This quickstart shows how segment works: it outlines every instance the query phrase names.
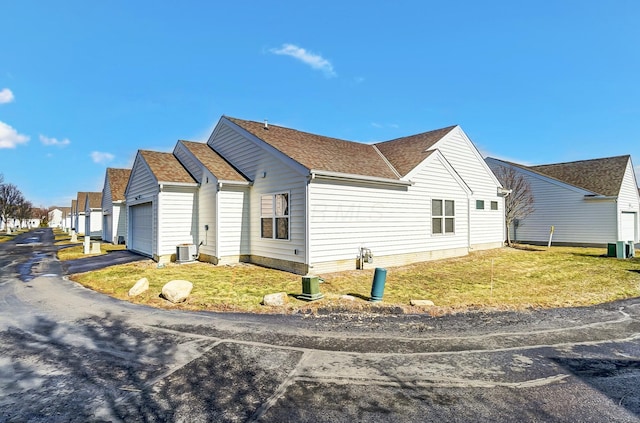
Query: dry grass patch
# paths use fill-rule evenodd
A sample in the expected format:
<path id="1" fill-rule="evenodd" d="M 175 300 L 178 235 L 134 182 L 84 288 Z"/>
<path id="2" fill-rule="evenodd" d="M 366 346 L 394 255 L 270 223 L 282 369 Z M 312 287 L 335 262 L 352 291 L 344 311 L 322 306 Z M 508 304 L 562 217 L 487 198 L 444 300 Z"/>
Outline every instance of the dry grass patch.
<path id="1" fill-rule="evenodd" d="M 623 260 L 604 257 L 606 249 L 553 247 L 520 249 L 508 248 L 476 252 L 464 257 L 422 263 L 388 269 L 383 305 L 401 307 L 408 312 L 428 311 L 435 314 L 481 308 L 504 309 L 522 309 L 544 307 L 584 306 L 637 296 L 640 292 L 640 258 Z M 250 265 L 218 266 L 202 263 L 183 265 L 172 264 L 159 268 L 156 263 L 145 262 L 117 266 L 71 277 L 77 281 L 95 290 L 128 300 L 127 291 L 139 278 L 147 277 L 150 283 L 150 291 L 132 301 L 158 306 L 169 306 L 159 296 L 162 286 L 172 279 L 186 279 L 194 283 L 192 295 L 186 303 L 179 306 L 187 309 L 274 312 L 290 312 L 297 309 L 327 307 L 367 310 L 377 306 L 366 302 L 370 294 L 374 269 L 352 271 L 323 275 L 325 282 L 319 285 L 325 299 L 309 303 L 294 298 L 301 293 L 301 278 L 297 275 Z M 286 291 L 291 299 L 286 308 L 274 310 L 259 305 L 265 294 Z M 435 308 L 423 309 L 408 306 L 411 299 L 430 299 L 436 304 Z M 354 302 L 342 298 L 346 293 L 355 297 Z"/>
<path id="2" fill-rule="evenodd" d="M 58 251 L 58 260 L 63 261 L 72 260 L 81 258 L 95 256 L 107 253 L 113 251 L 124 250 L 126 249 L 125 245 L 116 245 L 108 243 L 101 243 L 101 254 L 83 254 L 84 247 L 81 242 L 80 245 L 76 245 L 72 247 L 63 248 Z"/>

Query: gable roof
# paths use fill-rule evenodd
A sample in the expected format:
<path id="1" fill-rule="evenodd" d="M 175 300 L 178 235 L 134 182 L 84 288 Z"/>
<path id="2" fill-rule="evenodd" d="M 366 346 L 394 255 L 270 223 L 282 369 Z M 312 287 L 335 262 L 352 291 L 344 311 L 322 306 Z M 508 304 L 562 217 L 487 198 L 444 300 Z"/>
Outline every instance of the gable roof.
<path id="1" fill-rule="evenodd" d="M 77 211 L 80 212 L 84 213 L 86 206 L 86 204 L 87 192 L 78 192 L 77 195 L 76 206 L 77 204 Z"/>
<path id="2" fill-rule="evenodd" d="M 183 144 L 218 180 L 247 182 L 249 180 L 230 164 L 212 148 L 207 144 L 199 142 L 180 140 L 179 142 Z"/>
<path id="3" fill-rule="evenodd" d="M 616 196 L 619 194 L 630 157 L 629 155 L 553 164 L 530 166 L 529 168 L 544 175 L 549 176 L 558 180 L 592 192 L 604 196 Z"/>
<path id="4" fill-rule="evenodd" d="M 125 199 L 124 195 L 127 183 L 131 173 L 131 169 L 107 168 L 107 174 L 110 186 L 109 187 L 111 193 L 112 201 L 121 201 Z"/>
<path id="5" fill-rule="evenodd" d="M 87 195 L 88 201 L 88 205 L 90 209 L 99 209 L 101 208 L 102 198 L 102 192 L 88 192 Z"/>
<path id="6" fill-rule="evenodd" d="M 139 150 L 139 154 L 149 167 L 152 173 L 159 183 L 184 183 L 195 184 L 196 182 L 193 178 L 182 165 L 173 154 L 146 150 Z"/>
<path id="7" fill-rule="evenodd" d="M 455 125 L 448 127 L 388 141 L 374 144 L 379 150 L 395 168 L 401 176 L 405 176 L 432 153 L 431 147 L 439 141 L 456 127 Z"/>
<path id="8" fill-rule="evenodd" d="M 267 130 L 264 123 L 248 121 L 229 117 L 225 118 L 283 153 L 309 170 L 317 170 L 390 179 L 398 179 L 398 175 L 377 150 L 373 145 L 360 143 L 322 136 L 274 125 L 269 124 Z"/>
<path id="9" fill-rule="evenodd" d="M 77 211 L 77 200 L 72 200 L 71 207 L 71 213 L 76 213 Z"/>

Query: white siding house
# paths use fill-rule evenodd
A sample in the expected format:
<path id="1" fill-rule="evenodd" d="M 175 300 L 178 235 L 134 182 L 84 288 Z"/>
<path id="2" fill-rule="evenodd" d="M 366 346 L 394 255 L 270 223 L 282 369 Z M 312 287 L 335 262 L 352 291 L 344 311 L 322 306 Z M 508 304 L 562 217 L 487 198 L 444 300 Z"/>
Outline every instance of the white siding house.
<path id="1" fill-rule="evenodd" d="M 249 195 L 250 181 L 234 168 L 207 144 L 187 141 L 179 141 L 174 150 L 174 155 L 200 185 L 198 207 L 199 231 L 198 246 L 199 260 L 212 262 L 216 264 L 233 263 L 247 260 L 250 253 L 249 234 Z"/>
<path id="2" fill-rule="evenodd" d="M 138 150 L 125 191 L 125 197 L 127 213 L 127 248 L 161 262 L 172 260 L 176 253 L 176 246 L 183 244 L 195 244 L 198 239 L 198 185 L 194 179 L 180 163 L 173 154 Z"/>
<path id="3" fill-rule="evenodd" d="M 125 169 L 107 168 L 106 172 L 104 185 L 102 193 L 102 239 L 113 244 L 124 243 L 126 236 L 127 227 L 126 216 L 125 189 L 131 173 L 131 169 Z"/>
<path id="4" fill-rule="evenodd" d="M 87 192 L 78 192 L 76 201 L 75 205 L 74 216 L 74 227 L 75 231 L 79 234 L 84 234 L 86 229 L 86 214 L 85 216 L 86 208 Z"/>
<path id="5" fill-rule="evenodd" d="M 226 238 L 219 229 L 223 226 L 222 219 L 231 219 L 246 236 L 241 249 L 251 262 L 304 274 L 354 269 L 362 249 L 371 250 L 376 266 L 389 266 L 467 254 L 471 249 L 500 247 L 504 238 L 504 204 L 499 183 L 461 128 L 456 126 L 377 144 L 363 144 L 306 133 L 282 127 L 232 118 L 221 117 L 207 144 L 251 183 L 250 187 L 235 185 L 235 196 L 224 197 L 230 204 L 223 203 L 223 198 L 208 191 L 202 181 L 201 200 L 218 208 L 214 215 L 221 219 L 216 225 L 216 247 L 221 251 L 226 248 Z M 486 208 L 475 210 L 476 200 L 486 201 Z M 195 169 L 186 158 L 180 160 L 189 168 Z M 201 206 L 201 218 L 206 214 Z"/>
<path id="6" fill-rule="evenodd" d="M 631 159 L 629 155 L 623 156 L 535 166 L 525 166 L 488 157 L 487 162 L 491 168 L 507 167 L 515 170 L 529 182 L 534 199 L 534 213 L 518 221 L 516 227 L 511 229 L 512 239 L 522 242 L 537 243 L 547 243 L 553 225 L 553 243 L 563 245 L 602 246 L 617 241 L 639 241 L 640 213 L 640 197 Z"/>
<path id="7" fill-rule="evenodd" d="M 101 239 L 102 235 L 102 211 L 101 207 L 102 199 L 102 192 L 86 192 L 85 208 L 84 212 L 85 216 L 85 228 L 84 232 L 85 236 L 89 236 L 95 239 Z"/>

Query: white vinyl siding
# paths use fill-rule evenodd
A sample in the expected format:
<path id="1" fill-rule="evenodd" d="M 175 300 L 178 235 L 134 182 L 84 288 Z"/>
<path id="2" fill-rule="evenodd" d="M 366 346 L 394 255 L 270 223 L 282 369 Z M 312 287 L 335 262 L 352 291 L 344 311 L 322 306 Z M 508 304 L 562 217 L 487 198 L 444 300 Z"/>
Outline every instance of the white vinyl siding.
<path id="1" fill-rule="evenodd" d="M 597 200 L 588 200 L 584 198 L 589 192 L 537 174 L 515 168 L 529 183 L 534 196 L 534 206 L 535 211 L 524 219 L 520 220 L 517 228 L 512 228 L 512 240 L 519 241 L 542 243 L 548 243 L 551 226 L 554 226 L 553 242 L 575 244 L 604 244 L 617 241 L 616 218 L 616 203 L 615 199 Z M 492 162 L 492 166 L 500 166 L 496 162 Z"/>
<path id="2" fill-rule="evenodd" d="M 475 147 L 460 128 L 455 128 L 442 140 L 435 144 L 432 148 L 440 151 L 472 191 L 470 217 L 470 246 L 488 244 L 496 244 L 504 241 L 504 199 L 497 194 L 499 183 Z M 498 201 L 498 213 L 489 213 L 485 210 L 475 208 L 476 200 L 489 201 Z"/>
<path id="3" fill-rule="evenodd" d="M 113 242 L 113 212 L 112 195 L 110 187 L 110 179 L 107 171 L 106 173 L 105 180 L 102 192 L 102 200 L 101 205 L 103 217 L 102 240 L 109 242 Z"/>
<path id="4" fill-rule="evenodd" d="M 224 186 L 219 193 L 219 220 L 220 224 L 219 243 L 219 253 L 220 257 L 233 257 L 241 255 L 248 255 L 250 252 L 250 224 L 249 217 L 250 213 L 249 196 L 249 191 L 248 187 L 240 187 Z"/>
<path id="5" fill-rule="evenodd" d="M 185 168 L 194 178 L 198 183 L 202 182 L 204 172 L 202 164 L 198 161 L 190 151 L 179 141 L 175 146 L 173 154 Z"/>
<path id="6" fill-rule="evenodd" d="M 619 234 L 618 240 L 639 242 L 640 240 L 637 227 L 640 228 L 640 199 L 631 160 L 629 159 L 623 179 L 619 195 L 618 203 L 618 213 L 620 217 Z M 633 221 L 635 230 L 630 230 L 631 218 Z M 628 238 L 632 232 L 634 234 L 633 238 Z M 623 222 L 626 222 L 626 227 L 623 226 Z"/>
<path id="7" fill-rule="evenodd" d="M 468 201 L 466 192 L 455 180 L 440 160 L 435 158 L 411 179 L 416 183 L 409 187 L 385 187 L 368 184 L 342 183 L 335 181 L 315 180 L 310 183 L 310 247 L 312 264 L 334 261 L 355 259 L 360 247 L 370 248 L 375 257 L 468 248 Z M 454 200 L 456 220 L 456 234 L 452 236 L 431 235 L 431 202 L 433 198 Z"/>
<path id="8" fill-rule="evenodd" d="M 157 253 L 157 206 L 158 184 L 146 165 L 142 159 L 138 156 L 135 161 L 132 170 L 125 195 L 128 213 L 126 220 L 127 224 L 127 248 L 135 251 L 142 252 L 152 257 Z M 134 221 L 131 217 L 132 212 L 131 208 L 142 203 L 146 203 L 151 209 L 151 220 L 149 223 L 151 226 L 151 232 L 148 236 L 146 232 L 146 222 L 143 231 L 137 231 L 136 226 L 140 221 Z M 136 231 L 138 235 L 143 232 L 144 240 L 136 240 Z M 140 251 L 140 245 L 144 245 L 145 251 Z M 150 236 L 150 240 L 145 238 Z"/>
<path id="9" fill-rule="evenodd" d="M 182 244 L 195 244 L 197 239 L 198 222 L 196 193 L 195 188 L 169 187 L 165 185 L 164 189 L 158 196 L 158 221 L 159 235 L 158 233 L 159 246 L 158 255 L 163 256 L 175 254 L 177 245 Z"/>
<path id="10" fill-rule="evenodd" d="M 214 257 L 219 257 L 216 242 L 217 239 L 216 234 L 219 229 L 217 225 L 216 211 L 217 207 L 216 204 L 218 191 L 217 180 L 209 172 L 205 171 L 205 178 L 199 190 L 198 197 L 198 204 L 199 214 L 198 218 L 199 230 L 198 232 L 199 236 L 199 252 Z M 209 177 L 209 182 L 205 182 L 208 175 Z M 209 228 L 205 231 L 205 224 Z"/>
<path id="11" fill-rule="evenodd" d="M 221 124 L 208 143 L 217 151 L 253 182 L 249 197 L 250 213 L 249 218 L 251 235 L 249 241 L 252 255 L 300 263 L 305 263 L 306 245 L 306 212 L 305 208 L 306 176 L 295 170 L 291 161 L 276 154 L 266 147 L 262 148 L 226 124 Z M 265 239 L 261 238 L 261 195 L 277 193 L 285 191 L 289 192 L 289 240 Z"/>

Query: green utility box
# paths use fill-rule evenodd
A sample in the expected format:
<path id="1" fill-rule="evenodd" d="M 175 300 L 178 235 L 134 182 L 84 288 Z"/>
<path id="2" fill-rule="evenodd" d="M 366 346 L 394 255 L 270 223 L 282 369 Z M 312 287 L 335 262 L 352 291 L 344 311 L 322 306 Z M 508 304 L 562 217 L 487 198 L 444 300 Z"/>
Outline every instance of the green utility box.
<path id="1" fill-rule="evenodd" d="M 313 301 L 318 300 L 323 298 L 323 294 L 320 293 L 319 286 L 319 277 L 315 276 L 302 276 L 302 294 L 297 298 L 308 301 Z"/>
<path id="2" fill-rule="evenodd" d="M 607 246 L 607 257 L 616 257 L 616 244 L 614 243 L 608 243 Z"/>
<path id="3" fill-rule="evenodd" d="M 627 251 L 627 246 L 625 242 L 623 241 L 617 241 L 616 244 L 616 257 L 620 259 L 622 259 L 627 258 L 626 249 Z"/>

